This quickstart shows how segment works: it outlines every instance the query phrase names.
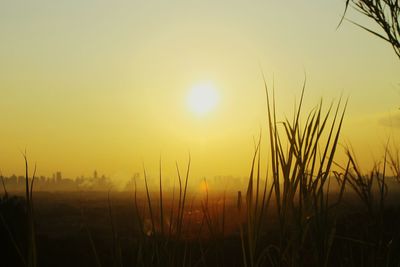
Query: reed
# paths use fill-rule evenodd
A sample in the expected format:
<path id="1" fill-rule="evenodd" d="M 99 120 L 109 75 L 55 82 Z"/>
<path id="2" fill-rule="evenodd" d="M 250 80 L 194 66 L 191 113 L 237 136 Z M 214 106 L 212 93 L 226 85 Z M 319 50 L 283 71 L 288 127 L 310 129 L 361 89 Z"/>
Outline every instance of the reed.
<path id="1" fill-rule="evenodd" d="M 26 217 L 28 228 L 27 232 L 28 236 L 28 253 L 26 263 L 27 261 L 27 266 L 32 267 L 37 267 L 37 252 L 36 241 L 35 224 L 34 220 L 33 197 L 33 187 L 35 179 L 36 169 L 36 165 L 35 165 L 31 181 L 29 183 L 29 173 L 28 168 L 29 166 L 26 151 L 23 154 L 25 165 L 25 185 L 26 201 L 27 217 Z"/>
<path id="2" fill-rule="evenodd" d="M 333 176 L 332 167 L 346 108 L 347 102 L 342 106 L 340 100 L 333 111 L 331 104 L 324 114 L 322 102 L 307 114 L 305 124 L 301 126 L 300 121 L 303 114 L 302 108 L 306 83 L 304 82 L 298 107 L 295 111 L 292 121 L 286 119 L 282 121 L 277 121 L 274 88 L 271 95 L 265 81 L 269 135 L 270 157 L 272 161 L 266 163 L 266 169 L 271 168 L 271 176 L 267 175 L 264 188 L 260 190 L 260 153 L 261 136 L 256 147 L 253 157 L 246 196 L 247 218 L 247 226 L 246 231 L 241 228 L 243 258 L 245 266 L 262 266 L 266 264 L 282 266 L 300 266 L 310 264 L 324 266 L 328 264 L 335 231 L 337 213 L 333 209 L 341 201 L 346 181 L 342 181 L 340 193 L 335 202 L 328 199 L 330 178 Z M 270 208 L 270 201 L 273 196 L 275 202 L 279 228 L 278 242 L 265 245 L 259 245 L 259 239 L 265 239 L 264 232 L 268 227 L 268 221 L 265 215 Z M 272 180 L 268 188 L 267 179 Z M 309 244 L 312 239 L 314 246 Z"/>

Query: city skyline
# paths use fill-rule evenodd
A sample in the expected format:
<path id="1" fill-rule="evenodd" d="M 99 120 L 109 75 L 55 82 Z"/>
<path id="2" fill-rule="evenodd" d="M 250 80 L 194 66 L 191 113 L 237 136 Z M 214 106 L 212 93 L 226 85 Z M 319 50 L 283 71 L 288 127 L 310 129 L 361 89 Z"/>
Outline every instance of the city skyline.
<path id="1" fill-rule="evenodd" d="M 248 176 L 255 141 L 260 132 L 267 133 L 265 92 L 263 74 L 269 87 L 275 86 L 277 113 L 280 120 L 292 116 L 294 107 L 306 78 L 304 112 L 309 111 L 323 99 L 325 108 L 341 97 L 349 100 L 341 133 L 340 148 L 337 152 L 338 161 L 345 159 L 343 147 L 351 145 L 363 166 L 368 167 L 378 159 L 373 155 L 380 155 L 388 138 L 397 143 L 399 134 L 400 64 L 389 45 L 347 21 L 337 28 L 344 10 L 343 1 L 305 0 L 290 4 L 277 1 L 256 1 L 250 5 L 240 1 L 218 1 L 153 3 L 132 1 L 122 1 L 116 4 L 105 1 L 69 1 L 61 3 L 45 0 L 33 3 L 21 3 L 17 1 L 5 1 L 0 4 L 0 34 L 7 37 L 2 41 L 0 75 L 0 117 L 3 125 L 0 134 L 0 168 L 5 175 L 24 172 L 24 163 L 19 151 L 27 148 L 31 169 L 36 162 L 39 173 L 47 175 L 59 168 L 68 176 L 73 177 L 92 172 L 92 166 L 98 166 L 110 176 L 128 176 L 135 172 L 142 172 L 144 163 L 146 170 L 157 175 L 160 156 L 166 177 L 176 175 L 175 161 L 182 169 L 187 165 L 189 152 L 192 158 L 191 174 L 195 177 L 212 177 L 216 175 Z M 372 21 L 349 8 L 346 17 L 363 25 L 376 29 Z M 194 89 L 208 84 L 206 97 L 195 95 L 195 103 L 190 99 Z M 268 136 L 263 134 L 263 158 L 268 158 Z"/>

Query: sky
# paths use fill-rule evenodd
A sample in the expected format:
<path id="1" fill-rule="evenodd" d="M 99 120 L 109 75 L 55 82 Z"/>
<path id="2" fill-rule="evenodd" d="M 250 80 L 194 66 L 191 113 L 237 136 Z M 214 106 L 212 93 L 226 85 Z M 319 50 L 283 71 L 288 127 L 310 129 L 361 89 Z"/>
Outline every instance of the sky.
<path id="1" fill-rule="evenodd" d="M 400 62 L 388 44 L 346 21 L 336 29 L 344 8 L 344 0 L 256 1 L 76 1 L 6 1 L 0 2 L 0 34 L 1 38 L 0 61 L 0 169 L 4 175 L 23 174 L 24 168 L 21 152 L 26 148 L 31 165 L 37 164 L 38 174 L 49 176 L 60 169 L 65 177 L 90 176 L 94 170 L 111 177 L 130 177 L 134 172 L 142 172 L 143 164 L 151 175 L 157 175 L 160 156 L 166 176 L 174 176 L 176 160 L 183 170 L 190 152 L 192 175 L 196 177 L 211 177 L 217 175 L 244 176 L 248 174 L 254 147 L 254 139 L 266 125 L 266 102 L 262 74 L 263 72 L 269 85 L 274 84 L 279 117 L 290 116 L 306 75 L 305 111 L 309 110 L 322 99 L 327 105 L 343 96 L 349 99 L 340 144 L 353 146 L 360 162 L 368 169 L 372 162 L 380 159 L 383 145 L 389 137 L 395 142 L 400 130 Z M 187 99 L 191 89 L 201 84 L 211 84 L 219 98 L 213 109 L 201 116 L 190 109 Z M 350 9 L 347 17 L 364 25 L 375 27 L 366 19 Z M 267 139 L 263 148 L 267 151 Z"/>

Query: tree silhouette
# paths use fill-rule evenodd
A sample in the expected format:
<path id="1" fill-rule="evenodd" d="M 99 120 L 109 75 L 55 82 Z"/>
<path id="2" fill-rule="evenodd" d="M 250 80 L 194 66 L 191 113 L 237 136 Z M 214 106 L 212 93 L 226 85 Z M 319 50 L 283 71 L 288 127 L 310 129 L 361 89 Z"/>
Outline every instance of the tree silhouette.
<path id="1" fill-rule="evenodd" d="M 400 60 L 400 0 L 346 0 L 344 13 L 340 22 L 339 26 L 345 18 L 345 16 L 349 6 L 353 7 L 354 9 L 372 19 L 377 23 L 384 32 L 382 34 L 375 31 L 371 29 L 361 25 L 351 20 L 345 19 L 380 38 L 391 44 L 395 52 Z"/>

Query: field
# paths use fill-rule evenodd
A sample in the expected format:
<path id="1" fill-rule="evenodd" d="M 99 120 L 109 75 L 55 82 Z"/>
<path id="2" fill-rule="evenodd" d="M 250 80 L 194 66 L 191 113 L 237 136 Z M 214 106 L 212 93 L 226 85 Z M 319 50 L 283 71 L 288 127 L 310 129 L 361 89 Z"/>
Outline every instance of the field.
<path id="1" fill-rule="evenodd" d="M 118 234 L 118 240 L 121 251 L 123 266 L 133 266 L 137 261 L 138 238 L 141 236 L 132 193 L 112 193 L 112 221 L 109 212 L 107 192 L 57 193 L 42 193 L 38 192 L 35 197 L 35 209 L 37 244 L 37 248 L 39 252 L 38 266 L 89 266 L 96 265 L 96 260 L 91 245 L 92 238 L 102 266 L 111 266 L 114 259 L 113 252 L 114 246 L 112 224 L 114 223 L 115 230 Z M 205 225 L 202 226 L 202 219 L 200 207 L 196 206 L 184 214 L 185 223 L 190 223 L 190 232 L 183 232 L 182 245 L 186 243 L 192 257 L 192 264 L 195 260 L 197 255 L 200 251 L 198 240 L 202 240 L 207 259 L 214 261 L 220 256 L 209 250 L 211 240 Z M 235 199 L 227 200 L 227 210 L 232 216 L 227 216 L 226 235 L 230 239 L 237 239 L 228 246 L 229 252 L 235 252 L 236 258 L 228 257 L 226 263 L 230 266 L 240 259 L 240 238 L 237 233 L 237 214 L 235 217 L 236 206 L 232 203 Z M 140 210 L 145 208 L 146 202 L 143 194 L 138 200 Z M 151 230 L 151 225 L 143 226 L 147 231 Z M 172 239 L 166 247 L 174 244 Z M 10 254 L 16 257 L 16 264 L 18 261 L 18 255 Z M 41 257 L 42 250 L 47 252 Z M 13 246 L 6 241 L 7 246 Z M 150 223 L 146 219 L 144 223 Z"/>
<path id="2" fill-rule="evenodd" d="M 164 253 L 174 252 L 181 257 L 180 253 L 186 254 L 185 266 L 243 266 L 243 259 L 240 226 L 244 217 L 237 209 L 237 195 L 231 194 L 226 196 L 226 207 L 224 216 L 221 199 L 210 197 L 209 202 L 213 209 L 211 221 L 214 225 L 210 228 L 204 219 L 200 200 L 193 200 L 184 215 L 185 228 L 179 241 L 173 238 L 169 239 L 151 235 L 151 223 L 149 218 L 143 220 L 147 225 L 143 225 L 147 236 L 143 237 L 140 228 L 139 219 L 135 211 L 134 196 L 132 192 L 116 192 L 110 194 L 112 211 L 110 216 L 108 192 L 59 192 L 53 193 L 35 192 L 35 220 L 38 257 L 38 266 L 110 266 L 119 265 L 123 266 L 152 265 L 141 258 L 144 248 L 154 249 L 152 242 L 156 242 L 160 246 L 156 260 Z M 377 229 L 384 229 L 382 242 L 391 245 L 380 252 L 375 250 L 378 244 L 373 243 L 377 230 L 376 225 L 372 225 L 370 218 L 354 195 L 343 200 L 340 218 L 337 223 L 336 238 L 333 242 L 329 266 L 348 265 L 358 266 L 362 265 L 375 266 L 387 260 L 388 254 L 392 254 L 388 266 L 396 266 L 395 262 L 400 260 L 398 255 L 399 243 L 395 238 L 398 233 L 398 227 L 400 220 L 400 211 L 397 204 L 399 200 L 394 198 L 390 200 L 383 216 L 384 224 Z M 260 235 L 260 246 L 271 244 L 279 245 L 279 224 L 276 216 L 271 214 L 266 221 L 268 225 Z M 6 233 L 2 230 L 2 261 L 7 262 L 6 266 L 23 266 Z M 17 218 L 9 216 L 6 220 L 19 244 L 26 242 L 26 238 L 18 232 L 24 229 Z M 305 247 L 302 251 L 304 265 L 316 265 L 311 253 L 314 249 Z M 140 210 L 145 210 L 147 204 L 146 197 L 143 193 L 137 200 Z M 362 259 L 368 260 L 368 251 L 374 251 L 375 255 L 369 255 L 377 261 L 372 264 L 361 264 Z M 223 217 L 225 216 L 224 234 L 220 232 Z M 172 260 L 170 254 L 163 259 Z M 170 205 L 165 205 L 165 209 L 170 211 Z M 116 246 L 120 254 L 116 257 Z M 165 262 L 169 267 L 175 264 Z M 156 265 L 163 266 L 162 260 Z M 164 200 L 168 204 L 171 199 Z M 211 234 L 210 229 L 216 231 Z M 219 226 L 214 224 L 220 222 Z"/>

